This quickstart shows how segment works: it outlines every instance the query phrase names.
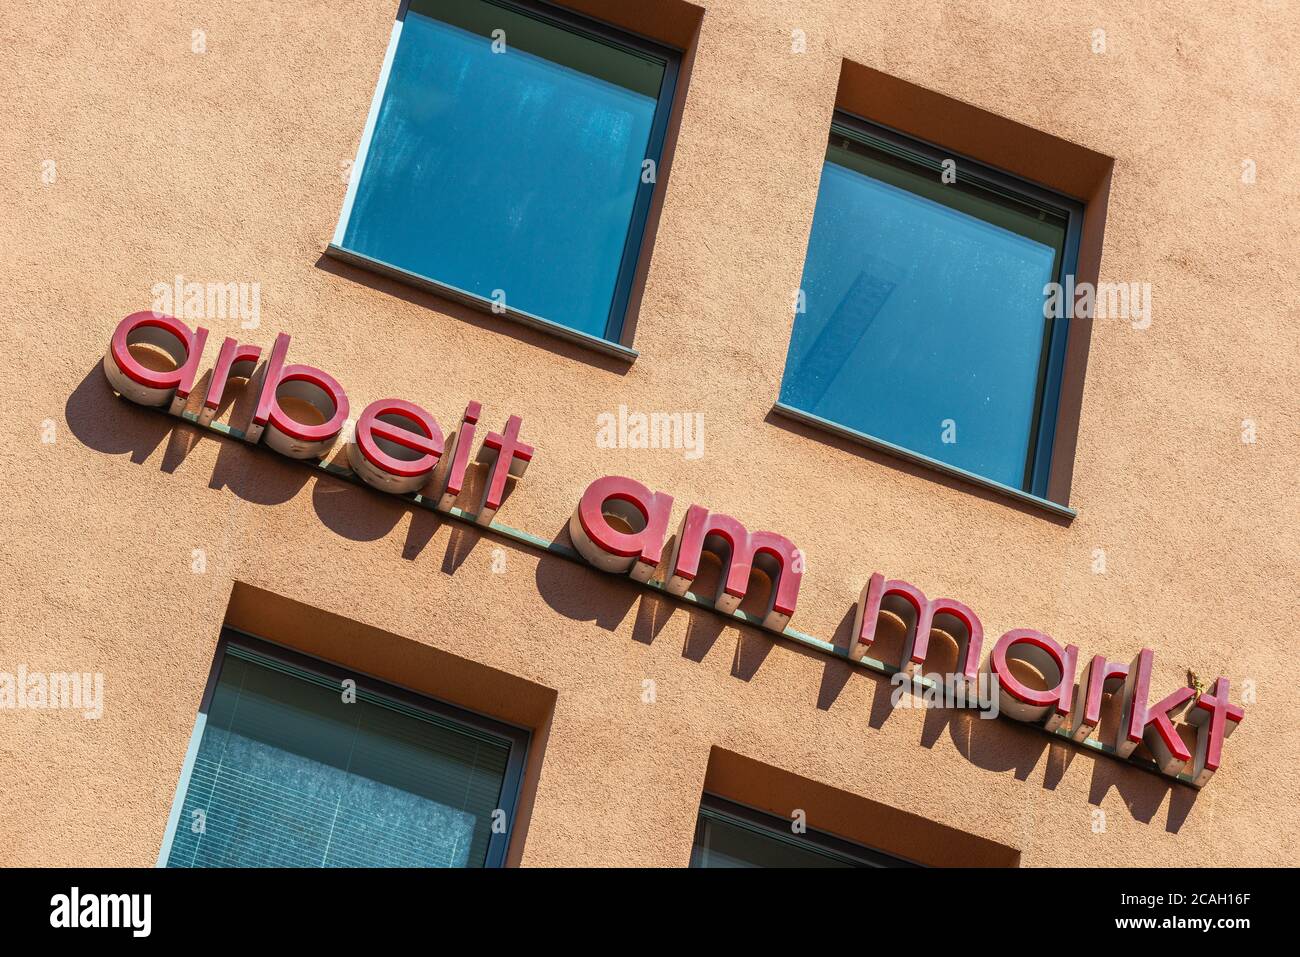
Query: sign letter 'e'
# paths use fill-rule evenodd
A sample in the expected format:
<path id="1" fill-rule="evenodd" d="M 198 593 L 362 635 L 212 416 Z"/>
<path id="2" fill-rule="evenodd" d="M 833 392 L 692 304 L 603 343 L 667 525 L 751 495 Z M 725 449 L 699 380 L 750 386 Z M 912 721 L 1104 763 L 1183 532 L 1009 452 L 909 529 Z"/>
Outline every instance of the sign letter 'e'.
<path id="1" fill-rule="evenodd" d="M 587 562 L 603 571 L 629 574 L 635 581 L 648 582 L 661 559 L 672 511 L 673 497 L 665 493 L 653 493 L 641 483 L 626 477 L 608 476 L 595 480 L 583 494 L 569 522 L 570 535 L 578 551 Z"/>
<path id="2" fill-rule="evenodd" d="M 999 686 L 1000 710 L 1011 718 L 1030 723 L 1042 723 L 1046 730 L 1055 731 L 1068 714 L 1071 705 L 1079 648 L 1070 644 L 1063 650 L 1049 635 L 1030 629 L 1015 629 L 1002 636 L 994 647 L 987 666 Z M 1046 688 L 1037 688 L 1027 684 L 1013 673 L 1010 666 L 1012 662 L 1020 662 L 1035 670 L 1043 677 Z"/>
<path id="3" fill-rule="evenodd" d="M 382 491 L 393 493 L 417 492 L 427 483 L 443 453 L 444 436 L 436 420 L 421 407 L 400 399 L 390 398 L 373 401 L 363 412 L 356 424 L 353 440 L 348 447 L 349 465 L 366 483 Z"/>
<path id="4" fill-rule="evenodd" d="M 178 319 L 145 310 L 128 315 L 117 326 L 102 364 L 108 381 L 121 396 L 141 405 L 167 408 L 170 414 L 180 415 L 193 388 L 208 333 L 202 326 L 194 331 Z M 132 353 L 131 346 L 144 347 L 138 356 Z"/>

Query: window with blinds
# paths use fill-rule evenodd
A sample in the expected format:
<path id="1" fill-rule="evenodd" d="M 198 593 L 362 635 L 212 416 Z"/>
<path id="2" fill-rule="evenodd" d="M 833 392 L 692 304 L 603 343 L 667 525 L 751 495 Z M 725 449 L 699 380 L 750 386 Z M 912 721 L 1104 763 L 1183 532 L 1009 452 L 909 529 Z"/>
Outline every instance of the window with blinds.
<path id="1" fill-rule="evenodd" d="M 783 819 L 706 793 L 703 797 L 689 866 L 693 868 L 836 868 L 913 867 L 913 863 L 875 849 L 852 843 L 810 828 L 795 831 L 790 819 Z"/>
<path id="2" fill-rule="evenodd" d="M 522 731 L 489 728 L 490 722 L 341 671 L 255 643 L 226 640 L 220 653 L 217 679 L 208 700 L 197 749 L 182 779 L 183 799 L 174 820 L 166 865 L 172 867 L 281 866 L 328 867 L 479 867 L 502 863 L 523 749 Z"/>

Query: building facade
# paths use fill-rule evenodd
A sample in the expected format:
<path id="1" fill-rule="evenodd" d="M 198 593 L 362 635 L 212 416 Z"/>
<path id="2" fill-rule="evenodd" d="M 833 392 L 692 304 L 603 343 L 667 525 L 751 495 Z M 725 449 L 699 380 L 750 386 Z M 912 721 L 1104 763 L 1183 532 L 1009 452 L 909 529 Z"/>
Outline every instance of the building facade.
<path id="1" fill-rule="evenodd" d="M 1023 866 L 1285 864 L 1297 830 L 1297 747 L 1284 694 L 1296 642 L 1298 283 L 1287 260 L 1300 224 L 1293 126 L 1300 11 L 1285 0 L 1218 5 L 567 0 L 368 0 L 290 5 L 251 1 L 5 6 L 3 286 L 5 291 L 3 626 L 0 636 L 1 861 L 8 865 L 359 864 L 553 866 L 791 864 Z M 963 688 L 993 709 L 921 706 Z"/>

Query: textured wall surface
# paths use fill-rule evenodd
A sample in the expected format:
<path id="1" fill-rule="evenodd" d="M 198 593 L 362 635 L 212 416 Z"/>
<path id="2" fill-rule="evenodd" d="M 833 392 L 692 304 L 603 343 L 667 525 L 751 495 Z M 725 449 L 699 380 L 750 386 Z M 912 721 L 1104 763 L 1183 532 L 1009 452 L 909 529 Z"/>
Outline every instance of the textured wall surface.
<path id="1" fill-rule="evenodd" d="M 321 257 L 335 225 L 397 2 L 6 2 L 0 10 L 0 303 L 3 537 L 0 541 L 0 671 L 103 671 L 107 688 L 101 720 L 65 711 L 0 711 L 0 864 L 153 864 L 222 622 L 237 582 L 488 667 L 555 693 L 518 857 L 526 864 L 684 865 L 713 747 L 1018 851 L 1022 865 L 1288 863 L 1300 820 L 1297 740 L 1286 697 L 1297 645 L 1300 286 L 1293 264 L 1300 214 L 1294 105 L 1300 94 L 1300 5 L 1294 0 L 1176 3 L 705 0 L 633 343 L 642 355 L 631 367 Z M 621 473 L 673 494 L 790 536 L 809 556 L 796 627 L 840 639 L 859 589 L 874 569 L 972 605 L 990 636 L 1027 626 L 1125 662 L 1144 643 L 1157 651 L 1153 699 L 1183 684 L 1186 670 L 1256 688 L 1218 777 L 1200 794 L 1012 724 L 888 711 L 888 681 L 582 568 L 434 518 L 115 399 L 97 367 L 115 323 L 178 273 L 192 280 L 260 282 L 261 328 L 213 319 L 204 326 L 268 347 L 278 330 L 293 335 L 291 357 L 331 371 L 359 408 L 386 394 L 421 403 L 449 428 L 469 398 L 481 399 L 489 428 L 517 412 L 538 455 L 498 517 L 547 538 L 559 533 L 588 481 Z M 1153 285 L 1153 323 L 1098 322 L 1092 332 L 1071 498 L 1079 517 L 1068 524 L 772 419 L 838 80 L 845 59 L 1115 159 L 1098 276 Z M 597 448 L 595 416 L 618 408 L 705 413 L 706 454 Z M 404 683 L 433 690 L 440 682 L 414 668 Z M 807 52 L 790 52 L 793 29 L 806 32 Z M 656 702 L 642 702 L 644 679 L 656 681 Z"/>

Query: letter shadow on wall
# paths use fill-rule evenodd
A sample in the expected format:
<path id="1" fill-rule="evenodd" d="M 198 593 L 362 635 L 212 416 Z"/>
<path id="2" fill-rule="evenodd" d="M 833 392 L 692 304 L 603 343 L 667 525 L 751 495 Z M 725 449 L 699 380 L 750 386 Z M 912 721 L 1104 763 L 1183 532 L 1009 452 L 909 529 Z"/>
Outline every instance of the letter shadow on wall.
<path id="1" fill-rule="evenodd" d="M 412 515 L 402 553 L 407 560 L 416 559 L 444 522 L 438 514 L 400 499 L 375 507 L 382 494 L 342 478 L 333 478 L 277 455 L 253 453 L 246 443 L 235 437 L 219 437 L 198 426 L 155 410 L 142 408 L 116 396 L 96 362 L 65 402 L 65 420 L 71 433 L 87 447 L 109 455 L 128 455 L 133 464 L 142 465 L 165 444 L 159 469 L 172 475 L 199 443 L 205 439 L 217 442 L 217 459 L 207 486 L 216 491 L 227 489 L 241 500 L 260 505 L 280 505 L 292 500 L 313 478 L 312 503 L 320 521 L 337 534 L 352 541 L 376 541 L 391 533 L 407 511 Z M 214 419 L 245 431 L 252 419 L 258 389 L 266 370 L 262 361 L 244 387 L 236 377 Z M 454 522 L 441 569 L 452 575 L 467 558 L 483 533 L 469 526 Z M 471 463 L 460 501 L 478 503 L 486 478 L 486 468 Z M 191 390 L 191 411 L 206 393 L 212 374 L 209 369 Z M 329 463 L 342 467 L 347 465 L 346 448 L 340 441 L 331 452 Z M 502 504 L 509 500 L 517 483 L 513 477 L 508 478 Z"/>
<path id="2" fill-rule="evenodd" d="M 632 639 L 648 646 L 657 639 L 676 610 L 688 616 L 681 657 L 699 663 L 712 651 L 724 631 L 732 631 L 736 639 L 730 674 L 747 682 L 753 678 L 770 653 L 777 637 L 704 608 L 682 607 L 681 601 L 663 592 L 646 589 L 617 577 L 577 563 L 541 561 L 535 574 L 539 593 L 552 609 L 574 621 L 592 621 L 606 631 L 614 632 L 637 603 Z M 722 581 L 722 566 L 716 556 L 707 551 L 703 553 L 699 575 L 691 590 L 698 595 L 713 596 Z M 756 616 L 765 610 L 772 582 L 760 571 L 754 572 L 740 609 Z M 552 535 L 556 543 L 573 548 L 567 522 Z M 664 547 L 664 555 L 672 555 L 675 536 L 670 536 Z M 602 588 L 598 584 L 615 580 L 616 588 Z M 656 576 L 662 578 L 664 567 L 656 569 Z"/>
<path id="3" fill-rule="evenodd" d="M 1047 758 L 1042 787 L 1054 791 L 1075 759 L 1085 756 L 1076 746 L 1051 737 L 1037 729 L 1005 719 L 983 718 L 973 709 L 935 708 L 926 709 L 919 743 L 931 750 L 946 729 L 959 753 L 977 767 L 998 773 L 1013 772 L 1017 780 L 1026 782 L 1046 752 Z M 1193 807 L 1197 792 L 1119 760 L 1097 754 L 1084 757 L 1093 770 L 1088 803 L 1100 807 L 1110 788 L 1115 788 L 1134 820 L 1151 824 L 1166 796 L 1170 798 L 1165 830 L 1177 834 Z M 909 624 L 886 608 L 881 615 L 871 656 L 888 663 L 900 662 Z M 852 676 L 863 671 L 843 660 L 825 659 L 817 707 L 828 711 Z M 862 675 L 874 684 L 868 727 L 879 731 L 894 712 L 893 696 L 896 687 L 888 677 L 872 672 Z M 949 674 L 957 669 L 958 647 L 955 638 L 940 629 L 932 630 L 931 649 L 924 671 Z M 1113 740 L 1119 726 L 1122 701 L 1118 695 L 1106 695 L 1096 736 L 1102 741 Z M 834 646 L 847 652 L 851 642 L 856 607 L 850 606 L 831 639 Z M 1149 758 L 1144 746 L 1139 746 L 1137 757 Z M 1185 737 L 1191 730 L 1179 727 Z M 1194 751 L 1194 737 L 1187 742 Z"/>
<path id="4" fill-rule="evenodd" d="M 69 429 L 85 446 L 109 455 L 128 455 L 133 464 L 143 465 L 165 441 L 160 470 L 173 474 L 205 436 L 204 430 L 165 414 L 162 410 L 144 409 L 114 395 L 98 364 L 87 373 L 65 404 L 65 416 Z M 254 461 L 239 448 L 242 443 L 233 439 L 215 439 L 218 445 L 217 460 L 208 486 L 215 490 L 227 488 L 240 498 L 257 504 L 274 505 L 289 501 L 302 490 L 312 473 L 290 462 Z M 229 410 L 234 427 L 246 427 L 253 414 L 253 389 L 230 389 L 219 415 Z M 210 369 L 195 386 L 191 397 L 205 395 L 211 374 Z M 257 382 L 265 372 L 260 366 L 251 380 Z"/>

